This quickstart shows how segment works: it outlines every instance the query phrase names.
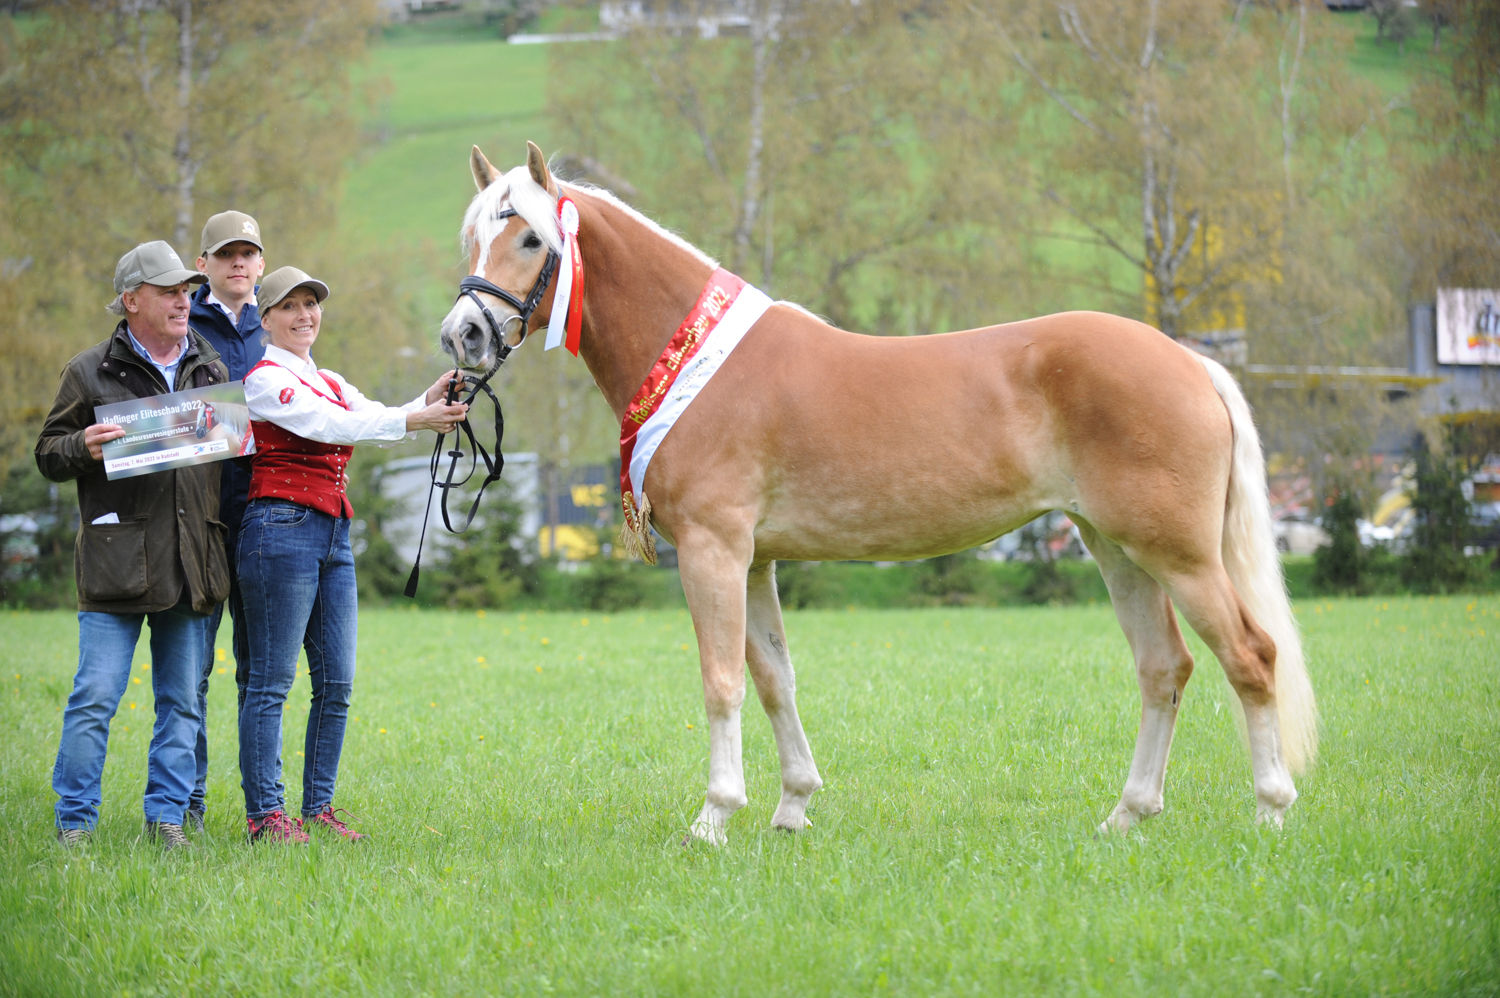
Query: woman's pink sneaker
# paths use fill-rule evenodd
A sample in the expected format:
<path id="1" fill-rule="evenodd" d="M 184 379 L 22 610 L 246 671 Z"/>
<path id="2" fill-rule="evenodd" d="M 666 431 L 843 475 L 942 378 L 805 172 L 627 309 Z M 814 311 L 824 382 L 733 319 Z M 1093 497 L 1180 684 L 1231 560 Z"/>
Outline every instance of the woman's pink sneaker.
<path id="1" fill-rule="evenodd" d="M 309 828 L 325 828 L 350 841 L 358 841 L 366 837 L 366 834 L 357 832 L 350 828 L 339 816 L 353 817 L 341 809 L 336 810 L 330 805 L 324 805 L 323 810 L 313 815 L 305 816 L 302 820 L 303 826 Z"/>
<path id="2" fill-rule="evenodd" d="M 250 841 L 255 842 L 265 839 L 274 842 L 287 842 L 297 844 L 306 844 L 309 840 L 307 833 L 303 830 L 301 822 L 290 817 L 281 811 L 276 811 L 259 819 L 247 818 Z"/>

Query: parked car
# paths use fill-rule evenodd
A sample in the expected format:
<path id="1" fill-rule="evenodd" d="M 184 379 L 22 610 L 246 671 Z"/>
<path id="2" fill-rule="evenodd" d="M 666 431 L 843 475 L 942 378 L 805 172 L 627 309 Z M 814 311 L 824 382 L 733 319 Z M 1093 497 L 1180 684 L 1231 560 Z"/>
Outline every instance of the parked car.
<path id="1" fill-rule="evenodd" d="M 1284 554 L 1309 555 L 1329 542 L 1329 537 L 1317 519 L 1298 516 L 1286 516 L 1273 521 L 1273 530 L 1277 549 Z"/>

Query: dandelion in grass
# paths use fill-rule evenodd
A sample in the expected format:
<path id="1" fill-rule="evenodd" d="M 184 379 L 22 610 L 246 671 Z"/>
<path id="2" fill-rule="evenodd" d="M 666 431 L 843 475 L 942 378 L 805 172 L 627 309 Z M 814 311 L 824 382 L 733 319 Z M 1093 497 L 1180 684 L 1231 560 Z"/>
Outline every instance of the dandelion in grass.
<path id="1" fill-rule="evenodd" d="M 139 677 L 132 677 L 131 681 L 133 685 L 141 685 L 143 680 Z"/>
<path id="2" fill-rule="evenodd" d="M 476 663 L 480 665 L 486 664 L 486 656 L 480 655 L 476 657 Z"/>
<path id="3" fill-rule="evenodd" d="M 544 646 L 547 646 L 551 644 L 550 638 L 544 637 L 540 639 L 540 643 Z"/>
<path id="4" fill-rule="evenodd" d="M 378 733 L 381 735 L 387 734 L 387 729 L 383 727 L 378 729 Z"/>
<path id="5" fill-rule="evenodd" d="M 129 703 L 129 709 L 133 711 L 137 709 L 137 704 L 133 701 Z"/>
<path id="6" fill-rule="evenodd" d="M 222 648 L 215 648 L 215 660 L 218 662 L 223 662 L 227 660 L 227 656 L 225 650 Z"/>
<path id="7" fill-rule="evenodd" d="M 481 619 L 486 616 L 486 611 L 481 608 L 476 610 L 476 617 Z"/>
<path id="8" fill-rule="evenodd" d="M 437 706 L 436 702 L 434 701 L 430 701 L 429 703 L 429 707 L 432 708 L 436 708 Z"/>

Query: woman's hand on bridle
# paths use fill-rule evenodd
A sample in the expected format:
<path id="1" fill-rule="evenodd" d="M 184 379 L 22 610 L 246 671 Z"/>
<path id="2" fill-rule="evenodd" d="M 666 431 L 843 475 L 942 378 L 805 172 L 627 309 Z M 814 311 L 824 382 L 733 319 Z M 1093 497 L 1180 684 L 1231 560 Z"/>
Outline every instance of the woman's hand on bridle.
<path id="1" fill-rule="evenodd" d="M 463 403 L 448 403 L 439 399 L 420 410 L 407 413 L 406 426 L 407 431 L 429 429 L 441 433 L 448 433 L 467 419 L 468 405 Z M 442 394 L 446 394 L 446 380 Z"/>
<path id="2" fill-rule="evenodd" d="M 451 384 L 455 386 L 457 392 L 461 393 L 465 386 L 465 373 L 461 370 L 455 369 L 441 375 L 425 393 L 425 403 L 431 404 L 440 400 L 447 398 Z"/>

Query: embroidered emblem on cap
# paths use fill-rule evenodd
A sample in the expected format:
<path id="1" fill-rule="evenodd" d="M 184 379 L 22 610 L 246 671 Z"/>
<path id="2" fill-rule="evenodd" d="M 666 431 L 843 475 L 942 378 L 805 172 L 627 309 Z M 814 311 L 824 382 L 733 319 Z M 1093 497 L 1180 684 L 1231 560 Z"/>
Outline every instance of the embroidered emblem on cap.
<path id="1" fill-rule="evenodd" d="M 296 391 L 291 387 L 286 387 L 281 390 L 278 397 L 281 404 L 285 405 L 290 404 L 294 397 Z"/>

